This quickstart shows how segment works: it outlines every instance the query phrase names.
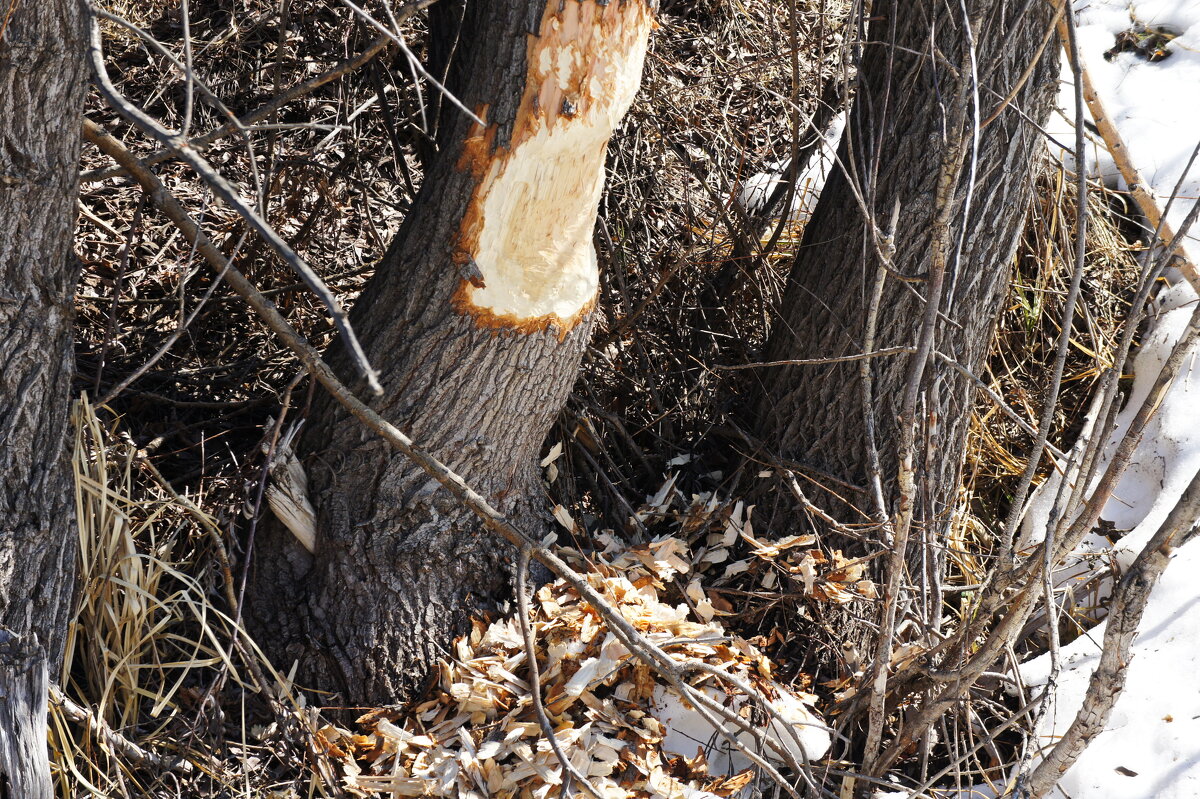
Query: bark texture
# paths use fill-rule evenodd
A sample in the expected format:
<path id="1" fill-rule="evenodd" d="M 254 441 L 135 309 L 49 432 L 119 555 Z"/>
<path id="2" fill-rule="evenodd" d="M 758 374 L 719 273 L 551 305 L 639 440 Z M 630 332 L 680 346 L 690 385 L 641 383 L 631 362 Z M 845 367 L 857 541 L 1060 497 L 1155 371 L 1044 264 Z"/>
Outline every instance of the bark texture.
<path id="1" fill-rule="evenodd" d="M 78 168 L 80 119 L 85 82 L 85 7 L 77 0 L 20 2 L 0 13 L 0 230 L 0 623 L 12 645 L 0 650 L 0 693 L 9 704 L 0 718 L 0 749 L 40 753 L 40 761 L 28 760 L 20 767 L 46 769 L 45 680 L 61 660 L 73 589 L 77 537 L 69 456 L 69 407 L 72 370 L 72 297 L 79 270 L 70 249 Z M 49 796 L 49 775 L 0 773 L 14 796 Z M 20 718 L 20 711 L 39 708 L 40 718 Z"/>
<path id="2" fill-rule="evenodd" d="M 947 151 L 956 138 L 965 143 L 952 196 L 949 255 L 935 348 L 977 374 L 984 360 L 1005 294 L 1012 260 L 1031 199 L 1034 170 L 1045 146 L 1036 128 L 1050 111 L 1057 74 L 1057 44 L 1051 39 L 1039 58 L 1036 53 L 1054 23 L 1050 3 L 1019 0 L 971 0 L 965 4 L 971 19 L 978 72 L 979 119 L 987 119 L 1015 89 L 1015 98 L 982 132 L 975 159 L 974 191 L 967 209 L 973 113 L 955 115 L 960 76 L 971 75 L 972 61 L 960 3 L 894 1 L 875 5 L 854 106 L 839 156 L 853 167 L 867 204 L 885 230 L 895 202 L 900 203 L 894 261 L 899 273 L 920 279 L 929 275 L 939 212 L 938 185 Z M 866 409 L 859 363 L 771 368 L 763 375 L 756 423 L 759 435 L 785 457 L 825 474 L 816 478 L 842 497 L 813 490 L 813 498 L 850 522 L 864 522 L 875 510 L 865 489 L 868 475 L 867 414 L 875 421 L 885 499 L 893 513 L 897 468 L 898 414 L 912 356 L 900 355 L 872 359 L 874 407 Z M 879 261 L 846 175 L 838 170 L 827 185 L 796 260 L 764 360 L 819 358 L 863 353 L 867 314 Z M 915 455 L 918 484 L 916 519 L 928 534 L 943 528 L 955 500 L 973 394 L 971 382 L 936 359 L 924 372 L 917 416 L 922 426 Z M 916 345 L 924 306 L 925 282 L 902 282 L 889 275 L 882 294 L 874 350 Z M 799 524 L 793 508 L 781 502 L 773 518 L 779 528 Z M 1036 57 L 1037 63 L 1022 84 L 1023 74 Z M 849 511 L 843 499 L 863 512 Z"/>
<path id="3" fill-rule="evenodd" d="M 353 324 L 381 378 L 385 394 L 371 406 L 435 454 L 530 534 L 541 535 L 548 520 L 537 464 L 538 451 L 573 382 L 592 323 L 592 301 L 568 319 L 554 314 L 525 318 L 473 306 L 471 295 L 497 272 L 475 262 L 477 241 L 495 239 L 480 193 L 514 172 L 520 142 L 534 140 L 558 116 L 587 115 L 588 98 L 558 98 L 549 110 L 543 84 L 534 87 L 529 54 L 549 39 L 547 24 L 553 15 L 568 15 L 556 30 L 573 31 L 584 16 L 604 15 L 579 57 L 618 60 L 627 47 L 625 17 L 649 28 L 649 7 L 641 0 L 618 4 L 530 0 L 514 3 L 467 3 L 460 29 L 435 28 L 436 51 L 450 57 L 448 88 L 487 122 L 485 128 L 444 102 L 437 153 L 415 207 L 352 312 Z M 299 448 L 317 515 L 316 546 L 311 554 L 279 525 L 269 525 L 257 545 L 249 610 L 256 637 L 265 642 L 284 671 L 298 660 L 301 684 L 335 690 L 351 703 L 386 703 L 412 696 L 472 613 L 496 607 L 509 597 L 513 553 L 485 530 L 429 477 L 357 424 L 333 399 L 316 399 Z M 533 206 L 573 202 L 552 173 L 522 184 Z M 331 358 L 341 373 L 349 374 L 349 362 L 336 351 Z M 434 23 L 458 18 L 448 13 L 434 16 Z M 596 155 L 602 164 L 605 135 Z M 535 227 L 537 218 L 517 221 Z"/>
<path id="4" fill-rule="evenodd" d="M 0 799 L 20 797 L 31 799 L 50 799 L 52 792 L 47 753 L 47 663 L 44 650 L 29 637 L 19 638 L 6 629 L 0 628 Z"/>

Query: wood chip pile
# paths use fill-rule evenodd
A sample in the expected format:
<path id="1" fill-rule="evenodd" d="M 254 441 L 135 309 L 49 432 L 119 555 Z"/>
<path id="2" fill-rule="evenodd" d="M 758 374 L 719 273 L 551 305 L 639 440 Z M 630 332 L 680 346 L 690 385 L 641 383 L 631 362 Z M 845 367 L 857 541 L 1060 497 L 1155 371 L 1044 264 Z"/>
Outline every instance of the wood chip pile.
<path id="1" fill-rule="evenodd" d="M 748 760 L 725 741 L 612 635 L 599 615 L 560 580 L 540 587 L 530 605 L 544 700 L 558 742 L 573 765 L 602 797 L 732 797 L 741 794 L 755 777 Z M 527 654 L 515 615 L 490 623 L 476 622 L 471 633 L 457 640 L 453 660 L 442 662 L 434 696 L 406 711 L 378 710 L 359 717 L 356 732 L 326 724 L 316 735 L 317 745 L 341 764 L 346 790 L 360 796 L 549 797 L 562 791 L 563 770 L 537 722 L 528 681 Z M 742 679 L 761 692 L 796 731 L 794 736 L 730 686 L 698 676 L 693 682 L 735 713 L 773 734 L 797 756 L 817 760 L 828 750 L 829 734 L 813 707 L 816 697 L 783 686 L 773 678 L 772 663 L 751 644 L 725 630 L 697 579 L 682 589 L 689 602 L 672 606 L 659 597 L 673 580 L 690 572 L 698 561 L 682 539 L 668 536 L 629 551 L 615 548 L 588 559 L 588 582 L 644 634 L 679 660 L 700 659 Z M 576 785 L 566 795 L 587 795 Z M 761 754 L 778 762 L 775 752 Z"/>

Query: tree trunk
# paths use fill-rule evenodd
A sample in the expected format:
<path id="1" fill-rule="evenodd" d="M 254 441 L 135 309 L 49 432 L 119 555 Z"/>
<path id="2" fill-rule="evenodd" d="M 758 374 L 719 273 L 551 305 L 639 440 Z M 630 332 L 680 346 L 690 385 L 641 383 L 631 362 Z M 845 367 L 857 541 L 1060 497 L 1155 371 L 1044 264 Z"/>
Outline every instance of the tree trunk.
<path id="1" fill-rule="evenodd" d="M 483 127 L 445 101 L 437 153 L 415 207 L 353 310 L 352 321 L 385 388 L 372 407 L 434 453 L 528 532 L 540 536 L 548 523 L 536 460 L 540 445 L 570 390 L 592 323 L 598 276 L 591 235 L 603 182 L 606 143 L 636 93 L 653 11 L 645 0 L 624 2 L 527 0 L 515 3 L 468 3 L 460 30 L 434 30 L 433 36 L 457 43 L 448 78 L 448 89 L 484 121 Z M 361 427 L 328 396 L 316 400 L 300 446 L 317 520 L 312 553 L 278 525 L 271 525 L 257 545 L 250 611 L 254 629 L 285 670 L 298 659 L 302 684 L 340 691 L 350 703 L 383 703 L 413 695 L 471 613 L 496 607 L 509 596 L 512 553 L 418 468 Z M 349 361 L 338 351 L 334 367 L 348 373 Z"/>
<path id="2" fill-rule="evenodd" d="M 0 799 L 23 797 L 31 799 L 50 799 L 52 792 L 46 744 L 47 722 L 47 662 L 44 649 L 29 636 L 19 638 L 6 629 L 0 627 Z"/>
<path id="3" fill-rule="evenodd" d="M 853 158 L 855 177 L 884 234 L 895 203 L 900 203 L 893 264 L 898 272 L 917 279 L 906 283 L 889 274 L 882 292 L 873 350 L 916 346 L 938 247 L 944 244 L 947 265 L 934 347 L 976 375 L 985 358 L 1007 288 L 1011 264 L 1032 194 L 1034 170 L 1045 146 L 1037 129 L 1050 111 L 1057 74 L 1057 44 L 1044 42 L 1054 23 L 1050 3 L 995 0 L 969 2 L 978 71 L 979 120 L 987 120 L 1015 90 L 1015 97 L 981 133 L 976 155 L 974 189 L 968 208 L 974 122 L 969 82 L 962 93 L 957 75 L 971 76 L 972 62 L 959 3 L 895 1 L 876 5 L 852 114 L 839 156 L 848 165 Z M 868 412 L 875 425 L 886 514 L 895 514 L 901 403 L 912 364 L 911 354 L 872 358 L 873 403 L 866 409 L 860 361 L 824 366 L 789 366 L 767 369 L 762 377 L 757 433 L 786 458 L 810 468 L 815 481 L 830 490 L 809 489 L 812 498 L 850 523 L 879 518 L 869 487 Z M 826 187 L 792 271 L 764 360 L 825 358 L 863 353 L 869 305 L 880 262 L 847 177 L 839 169 Z M 946 529 L 956 497 L 974 391 L 972 382 L 936 358 L 925 368 L 915 415 L 920 427 L 915 454 L 917 486 L 914 542 Z M 773 519 L 780 529 L 801 524 L 793 504 L 780 500 Z M 950 216 L 938 198 L 939 181 L 949 180 Z M 939 238 L 939 217 L 949 222 L 948 235 Z M 1022 84 L 1023 73 L 1036 58 L 1036 67 Z"/>
<path id="4" fill-rule="evenodd" d="M 78 168 L 80 117 L 85 84 L 85 7 L 76 0 L 8 3 L 0 14 L 0 625 L 8 645 L 0 647 L 0 696 L 7 700 L 0 718 L 0 751 L 26 753 L 24 761 L 0 760 L 0 795 L 37 797 L 49 796 L 44 697 L 46 674 L 57 674 L 71 608 L 77 538 L 69 457 L 69 399 L 71 394 L 73 293 L 79 270 L 70 249 Z M 42 774 L 12 773 L 12 768 L 41 770 Z"/>

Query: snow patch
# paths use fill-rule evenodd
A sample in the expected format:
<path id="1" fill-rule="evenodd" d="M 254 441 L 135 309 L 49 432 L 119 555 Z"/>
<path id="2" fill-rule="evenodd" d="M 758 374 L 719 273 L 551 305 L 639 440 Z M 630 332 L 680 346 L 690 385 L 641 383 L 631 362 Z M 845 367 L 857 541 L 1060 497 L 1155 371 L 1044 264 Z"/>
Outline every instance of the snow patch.
<path id="1" fill-rule="evenodd" d="M 1195 575 L 1200 571 L 1200 541 L 1182 546 L 1152 593 L 1132 651 L 1124 694 L 1119 698 L 1104 732 L 1087 748 L 1050 796 L 1079 799 L 1192 799 L 1200 795 L 1200 696 L 1195 679 L 1200 672 L 1200 596 Z M 1105 627 L 1103 623 L 1061 650 L 1062 669 L 1052 707 L 1038 731 L 1040 745 L 1050 746 L 1066 731 L 1080 706 L 1098 660 Z M 1044 685 L 1050 667 L 1048 654 L 1022 666 L 1022 675 L 1033 687 Z"/>
<path id="2" fill-rule="evenodd" d="M 793 222 L 807 223 L 814 211 L 821 192 L 836 163 L 836 155 L 846 122 L 846 112 L 836 116 L 828 129 L 822 135 L 818 150 L 813 154 L 797 176 L 795 192 L 788 217 Z M 745 181 L 738 197 L 738 201 L 749 217 L 757 216 L 764 210 L 777 191 L 786 192 L 785 182 L 790 160 L 767 163 L 768 171 L 757 173 Z"/>
<path id="3" fill-rule="evenodd" d="M 655 687 L 652 702 L 656 717 L 667 727 L 661 744 L 664 750 L 687 758 L 695 757 L 698 749 L 704 750 L 711 774 L 734 775 L 754 766 L 749 758 L 724 737 L 698 712 L 684 703 L 676 693 L 661 685 Z M 770 738 L 779 743 L 799 762 L 819 759 L 829 750 L 831 739 L 828 728 L 804 700 L 779 685 L 778 697 L 768 702 L 780 718 L 772 718 L 764 731 Z M 723 690 L 711 687 L 703 689 L 704 694 L 738 714 L 747 706 L 746 698 L 739 694 L 731 700 Z M 773 749 L 760 747 L 752 734 L 744 731 L 737 735 L 738 741 L 767 760 L 782 764 L 783 758 Z"/>
<path id="4" fill-rule="evenodd" d="M 1183 0 L 1076 0 L 1080 57 L 1109 117 L 1120 133 L 1132 161 L 1163 209 L 1178 181 L 1200 136 L 1200 2 Z M 1052 148 L 1073 168 L 1073 159 L 1063 148 L 1074 148 L 1074 92 L 1070 65 L 1063 61 L 1059 109 L 1047 126 Z M 1118 36 L 1139 24 L 1180 34 L 1164 45 L 1167 58 L 1153 62 L 1133 51 L 1112 52 Z M 1127 189 L 1097 133 L 1090 133 L 1087 154 L 1090 175 L 1101 177 L 1111 188 Z M 1193 166 L 1166 218 L 1176 231 L 1200 192 L 1200 166 Z M 1200 254 L 1200 231 L 1189 235 L 1184 248 L 1194 262 Z"/>

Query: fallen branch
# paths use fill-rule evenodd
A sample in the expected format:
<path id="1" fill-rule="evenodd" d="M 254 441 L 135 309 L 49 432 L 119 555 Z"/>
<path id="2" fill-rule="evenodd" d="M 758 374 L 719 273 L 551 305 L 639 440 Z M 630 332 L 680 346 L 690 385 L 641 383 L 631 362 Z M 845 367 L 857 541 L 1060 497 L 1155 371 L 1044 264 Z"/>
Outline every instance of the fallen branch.
<path id="1" fill-rule="evenodd" d="M 541 677 L 537 659 L 537 650 L 530 621 L 527 577 L 531 559 L 530 547 L 523 547 L 520 551 L 516 569 L 516 597 L 519 623 L 528 663 L 530 692 L 536 717 L 542 732 L 563 769 L 563 792 L 567 790 L 569 776 L 586 789 L 588 794 L 596 799 L 605 799 L 580 771 L 570 761 L 560 746 L 553 726 L 546 712 L 541 693 Z"/>
<path id="2" fill-rule="evenodd" d="M 50 702 L 60 708 L 68 719 L 84 725 L 92 735 L 101 741 L 125 760 L 146 767 L 156 769 L 164 769 L 189 775 L 195 771 L 194 765 L 186 759 L 158 754 L 142 748 L 111 728 L 105 721 L 67 697 L 57 685 L 51 685 L 49 689 Z"/>
<path id="3" fill-rule="evenodd" d="M 1141 212 L 1157 232 L 1161 243 L 1165 244 L 1175 239 L 1175 234 L 1159 208 L 1157 199 L 1133 163 L 1118 130 L 1109 117 L 1091 79 L 1080 57 L 1082 93 L 1095 124 L 1121 176 Z M 1179 251 L 1176 265 L 1189 283 L 1200 293 L 1200 270 L 1185 253 Z M 1065 17 L 1058 21 L 1059 39 L 1071 60 L 1078 58 L 1072 47 Z M 1076 163 L 1080 165 L 1083 161 L 1083 153 L 1076 153 Z"/>

